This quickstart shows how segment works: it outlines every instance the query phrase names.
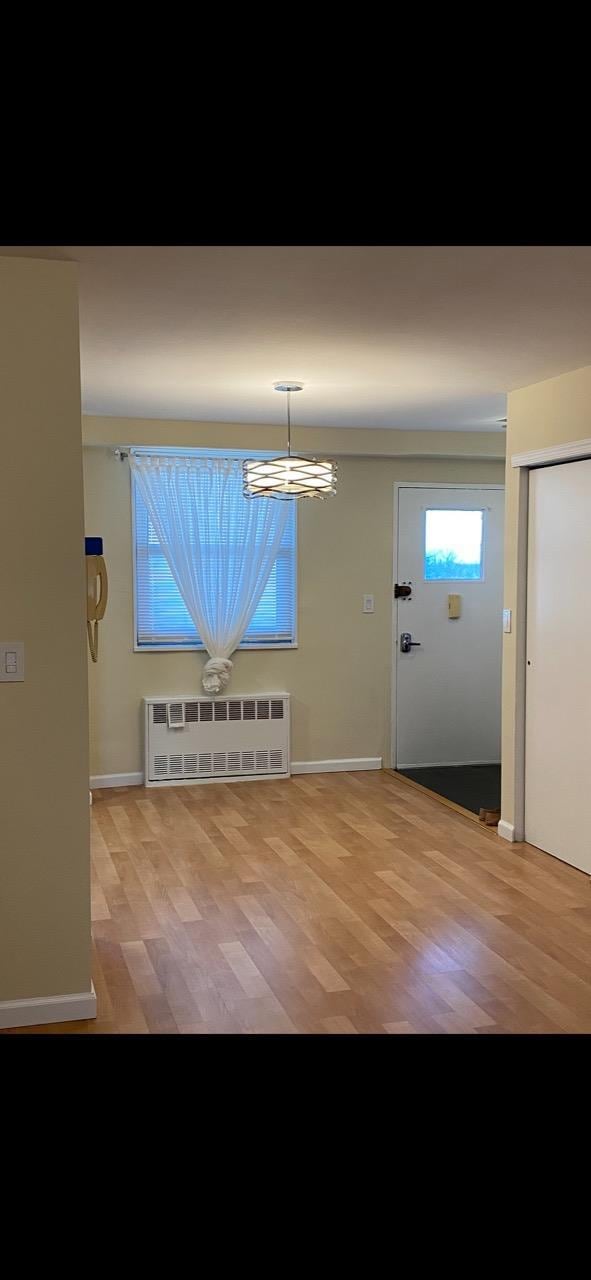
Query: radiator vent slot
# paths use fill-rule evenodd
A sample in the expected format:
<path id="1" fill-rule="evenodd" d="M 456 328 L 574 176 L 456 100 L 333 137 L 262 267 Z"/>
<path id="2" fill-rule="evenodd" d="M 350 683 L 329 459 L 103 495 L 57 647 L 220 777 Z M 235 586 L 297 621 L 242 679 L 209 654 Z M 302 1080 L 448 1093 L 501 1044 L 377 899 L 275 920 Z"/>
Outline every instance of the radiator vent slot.
<path id="1" fill-rule="evenodd" d="M 154 772 L 157 777 L 170 780 L 197 777 L 225 777 L 275 773 L 286 773 L 286 763 L 285 754 L 282 750 L 276 749 L 271 751 L 219 752 L 212 753 L 159 755 L 154 757 Z"/>
<path id="2" fill-rule="evenodd" d="M 247 697 L 173 699 L 154 702 L 146 699 L 146 785 L 194 781 L 285 775 L 289 774 L 289 724 L 288 695 L 264 696 L 251 695 Z"/>
<path id="3" fill-rule="evenodd" d="M 220 722 L 230 721 L 234 722 L 271 719 L 276 720 L 283 720 L 285 715 L 285 702 L 281 699 L 231 699 L 212 702 L 207 700 L 182 702 L 178 701 L 167 703 L 163 702 L 152 704 L 152 724 L 157 725 L 168 725 L 172 728 L 181 727 L 186 724 Z"/>
<path id="4" fill-rule="evenodd" d="M 185 710 L 184 703 L 180 702 L 171 702 L 167 704 L 167 710 L 168 726 L 172 729 L 185 727 Z"/>

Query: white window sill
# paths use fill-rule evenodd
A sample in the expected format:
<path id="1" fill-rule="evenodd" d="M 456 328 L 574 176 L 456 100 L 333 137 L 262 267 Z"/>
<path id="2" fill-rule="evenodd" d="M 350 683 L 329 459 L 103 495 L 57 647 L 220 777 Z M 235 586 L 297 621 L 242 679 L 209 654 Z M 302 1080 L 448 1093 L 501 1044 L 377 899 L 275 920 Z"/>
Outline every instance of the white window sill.
<path id="1" fill-rule="evenodd" d="M 174 645 L 140 645 L 134 644 L 133 651 L 137 653 L 206 653 L 207 651 L 204 646 Z M 267 651 L 272 652 L 296 649 L 300 646 L 296 642 L 267 644 L 241 646 L 234 652 L 258 652 Z"/>

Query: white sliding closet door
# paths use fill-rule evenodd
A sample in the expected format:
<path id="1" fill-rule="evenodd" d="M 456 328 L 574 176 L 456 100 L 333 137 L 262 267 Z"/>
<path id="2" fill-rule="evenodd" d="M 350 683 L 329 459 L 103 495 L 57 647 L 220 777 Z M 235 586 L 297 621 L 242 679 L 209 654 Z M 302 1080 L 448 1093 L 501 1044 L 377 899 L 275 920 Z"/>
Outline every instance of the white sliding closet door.
<path id="1" fill-rule="evenodd" d="M 533 470 L 530 474 L 528 552 L 526 705 L 525 816 L 525 840 L 591 874 L 591 459 Z"/>

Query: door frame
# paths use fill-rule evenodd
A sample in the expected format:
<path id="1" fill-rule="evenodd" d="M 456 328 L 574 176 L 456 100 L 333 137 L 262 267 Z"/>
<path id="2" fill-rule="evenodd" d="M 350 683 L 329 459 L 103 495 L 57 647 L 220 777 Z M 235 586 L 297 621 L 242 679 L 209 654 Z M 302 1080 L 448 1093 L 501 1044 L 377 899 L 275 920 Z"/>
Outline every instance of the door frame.
<path id="1" fill-rule="evenodd" d="M 506 486 L 502 483 L 462 483 L 427 481 L 395 481 L 394 486 L 393 517 L 393 571 L 391 591 L 392 614 L 391 619 L 391 694 L 390 717 L 390 747 L 389 756 L 391 769 L 396 770 L 397 764 L 397 677 L 398 639 L 397 618 L 397 601 L 394 597 L 394 586 L 397 580 L 398 566 L 398 539 L 399 495 L 401 489 L 416 488 L 420 489 L 478 491 L 504 491 Z"/>
<path id="2" fill-rule="evenodd" d="M 591 458 L 591 439 L 586 438 L 512 455 L 510 461 L 511 468 L 519 471 L 518 494 L 517 539 L 515 565 L 516 581 L 513 616 L 513 630 L 515 638 L 515 678 L 514 767 L 512 781 L 514 823 L 507 822 L 502 815 L 497 830 L 500 837 L 510 842 L 522 842 L 525 838 L 525 746 L 526 678 L 527 596 L 528 559 L 529 473 L 534 469 Z M 506 660 L 503 654 L 503 669 Z"/>

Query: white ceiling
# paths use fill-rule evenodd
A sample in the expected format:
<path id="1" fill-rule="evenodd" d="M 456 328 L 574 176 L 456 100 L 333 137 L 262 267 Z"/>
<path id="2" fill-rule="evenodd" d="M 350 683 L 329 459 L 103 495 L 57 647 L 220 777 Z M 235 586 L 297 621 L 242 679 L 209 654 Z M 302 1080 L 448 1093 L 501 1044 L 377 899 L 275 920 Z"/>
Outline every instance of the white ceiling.
<path id="1" fill-rule="evenodd" d="M 304 425 L 422 429 L 491 430 L 505 414 L 506 391 L 591 363 L 591 247 L 414 247 L 0 246 L 0 254 L 73 259 L 80 263 L 81 360 L 84 410 L 90 414 L 255 423 L 284 422 L 286 402 L 271 389 L 274 380 L 301 379 L 306 386 L 293 402 L 294 422 Z"/>

